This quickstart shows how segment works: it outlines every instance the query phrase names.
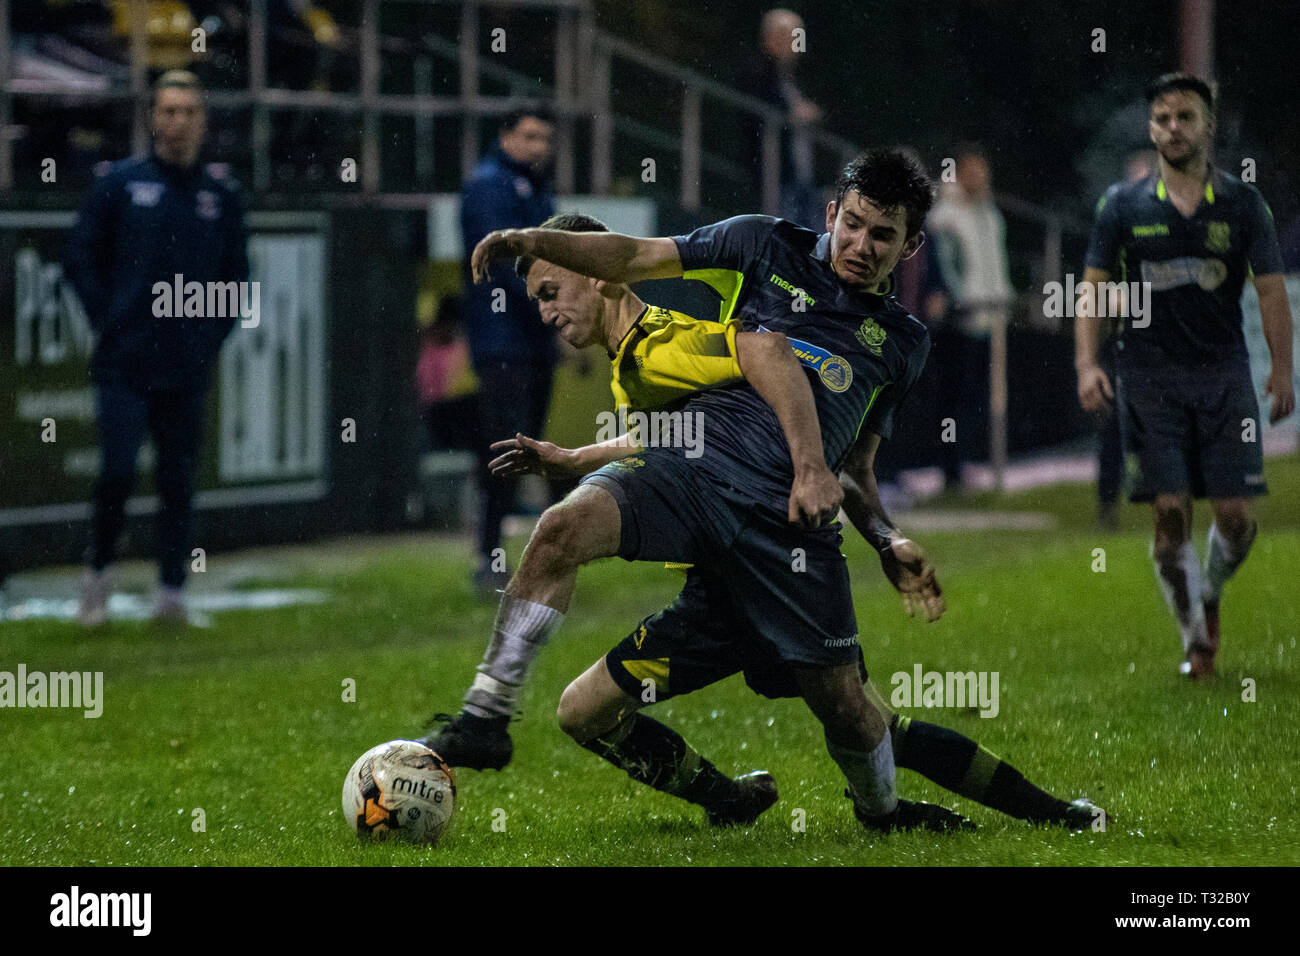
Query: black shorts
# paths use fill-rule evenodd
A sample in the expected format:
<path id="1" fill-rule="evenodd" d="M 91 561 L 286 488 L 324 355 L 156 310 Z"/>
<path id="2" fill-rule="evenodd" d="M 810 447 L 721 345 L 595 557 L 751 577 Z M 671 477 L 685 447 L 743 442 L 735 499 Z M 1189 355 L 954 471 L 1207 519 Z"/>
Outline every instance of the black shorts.
<path id="1" fill-rule="evenodd" d="M 646 618 L 605 656 L 607 669 L 614 682 L 629 695 L 650 703 L 693 692 L 739 672 L 750 688 L 769 699 L 801 696 L 791 663 L 784 661 L 773 646 L 755 635 L 743 615 L 737 612 L 725 583 L 713 572 L 695 565 L 687 573 L 687 580 L 680 595 L 665 609 Z M 860 647 L 856 649 L 863 682 L 868 678 Z"/>
<path id="2" fill-rule="evenodd" d="M 1195 498 L 1217 499 L 1266 495 L 1261 444 L 1260 410 L 1247 364 L 1234 362 L 1202 369 L 1141 368 L 1121 369 L 1117 376 L 1117 401 L 1125 448 L 1130 501 L 1149 502 L 1158 494 L 1190 493 Z"/>
<path id="3" fill-rule="evenodd" d="M 783 662 L 816 666 L 838 666 L 860 658 L 847 564 L 840 550 L 841 540 L 838 523 L 812 531 L 797 528 L 730 487 L 713 481 L 695 465 L 671 449 L 650 449 L 608 465 L 582 480 L 609 490 L 619 505 L 622 525 L 619 555 L 627 560 L 683 562 L 707 568 L 714 585 L 690 596 L 692 601 L 710 602 L 742 628 L 747 640 L 760 641 Z"/>

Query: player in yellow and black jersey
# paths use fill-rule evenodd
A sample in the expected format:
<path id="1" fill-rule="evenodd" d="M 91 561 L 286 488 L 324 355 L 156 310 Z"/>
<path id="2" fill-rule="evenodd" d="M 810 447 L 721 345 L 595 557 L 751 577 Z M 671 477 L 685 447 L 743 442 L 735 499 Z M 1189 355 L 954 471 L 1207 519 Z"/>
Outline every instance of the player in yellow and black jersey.
<path id="1" fill-rule="evenodd" d="M 652 418 L 634 419 L 633 413 L 665 413 L 660 421 L 671 423 L 671 413 L 702 390 L 728 386 L 744 379 L 754 357 L 746 349 L 767 348 L 769 340 L 786 348 L 784 337 L 740 331 L 740 323 L 703 320 L 643 303 L 628 287 L 595 281 L 542 260 L 521 257 L 516 268 L 539 305 L 540 316 L 576 348 L 603 345 L 611 363 L 611 387 L 617 407 L 627 410 L 620 422 L 634 424 L 631 431 L 582 448 L 569 449 L 521 435 L 495 443 L 494 474 L 516 475 L 528 472 L 579 477 L 618 460 L 639 461 L 633 455 L 644 444 L 661 438 Z M 638 696 L 647 675 L 655 682 L 659 700 L 697 690 L 740 671 L 754 691 L 773 698 L 798 695 L 788 663 L 736 628 L 733 619 L 710 604 L 707 580 L 692 578 L 676 603 L 644 621 L 599 663 L 626 693 Z M 867 698 L 890 722 L 896 765 L 919 772 L 953 792 L 1018 818 L 1087 828 L 1102 812 L 1086 801 L 1065 802 L 1034 786 L 1012 767 L 966 736 L 932 724 L 893 714 L 875 686 L 863 683 Z M 641 781 L 707 807 L 711 822 L 731 822 L 714 808 L 718 790 L 732 781 L 714 771 L 691 774 L 664 773 Z M 543 228 L 602 232 L 605 226 L 590 217 L 570 214 L 552 218 Z M 433 743 L 443 758 L 457 763 L 454 726 Z M 676 737 L 678 761 L 649 763 L 711 765 Z M 639 779 L 634 755 L 598 751 Z M 844 489 L 849 497 L 861 492 L 849 481 Z M 846 499 L 850 516 L 860 512 Z"/>

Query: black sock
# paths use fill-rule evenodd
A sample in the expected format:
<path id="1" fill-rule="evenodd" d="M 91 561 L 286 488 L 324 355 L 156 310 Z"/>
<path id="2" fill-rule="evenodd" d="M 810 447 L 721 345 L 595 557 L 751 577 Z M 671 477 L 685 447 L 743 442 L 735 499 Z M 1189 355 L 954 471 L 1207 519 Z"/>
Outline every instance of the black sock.
<path id="1" fill-rule="evenodd" d="M 1011 816 L 1035 822 L 1054 822 L 1063 819 L 1069 808 L 1069 804 L 1045 792 L 1027 780 L 1020 772 L 968 737 L 943 727 L 897 715 L 892 734 L 896 766 L 920 773 L 944 788 Z"/>
<path id="2" fill-rule="evenodd" d="M 615 729 L 582 745 L 626 772 L 632 778 L 653 788 L 707 808 L 719 807 L 735 799 L 739 790 L 735 782 L 720 772 L 714 765 L 691 748 L 679 734 L 651 718 L 635 714 L 620 723 Z"/>

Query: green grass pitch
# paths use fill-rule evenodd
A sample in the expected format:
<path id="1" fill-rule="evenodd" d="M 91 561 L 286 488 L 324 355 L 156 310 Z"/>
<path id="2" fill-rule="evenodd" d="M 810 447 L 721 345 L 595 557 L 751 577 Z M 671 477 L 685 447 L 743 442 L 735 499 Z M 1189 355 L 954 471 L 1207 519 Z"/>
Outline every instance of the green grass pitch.
<path id="1" fill-rule="evenodd" d="M 1220 677 L 1209 685 L 1191 685 L 1177 675 L 1178 639 L 1156 588 L 1147 552 L 1146 509 L 1129 507 L 1118 535 L 1091 531 L 1091 489 L 1078 487 L 1011 495 L 996 507 L 1051 510 L 1061 519 L 1059 530 L 917 534 L 935 559 L 950 605 L 945 619 L 930 626 L 908 619 L 863 542 L 847 534 L 860 630 L 870 669 L 884 688 L 899 670 L 988 670 L 1001 674 L 1000 714 L 989 720 L 967 711 L 911 709 L 904 712 L 958 729 L 983 743 L 1060 797 L 1089 795 L 1113 815 L 1105 833 L 1036 829 L 950 795 L 912 772 L 899 771 L 900 794 L 959 808 L 981 826 L 977 834 L 871 836 L 856 825 L 818 727 L 801 702 L 757 698 L 737 678 L 650 709 L 729 773 L 765 767 L 778 777 L 782 799 L 752 830 L 716 832 L 705 826 L 702 810 L 642 787 L 561 735 L 552 715 L 564 685 L 674 593 L 680 579 L 659 567 L 611 560 L 584 570 L 568 620 L 542 656 L 513 730 L 517 757 L 504 773 L 459 772 L 459 806 L 449 835 L 438 848 L 359 844 L 340 815 L 340 781 L 355 757 L 378 742 L 417 735 L 430 712 L 456 709 L 489 633 L 494 610 L 468 596 L 466 544 L 425 537 L 334 543 L 284 561 L 291 583 L 328 589 L 327 605 L 217 615 L 215 628 L 163 635 L 144 624 L 118 623 L 93 636 L 50 621 L 0 624 L 0 669 L 104 671 L 104 713 L 98 720 L 56 710 L 0 710 L 0 865 L 825 865 L 1244 865 L 1300 863 L 1296 782 L 1300 780 L 1300 682 L 1297 677 L 1300 467 L 1293 461 L 1268 465 L 1274 494 L 1261 505 L 1262 537 L 1225 597 Z M 1093 572 L 1094 548 L 1105 548 L 1106 572 Z M 341 700 L 346 678 L 356 680 L 356 703 Z M 1255 681 L 1255 702 L 1242 701 L 1245 678 Z M 193 831 L 195 808 L 205 811 L 206 831 Z M 1204 506 L 1197 518 L 1197 547 L 1204 547 Z"/>

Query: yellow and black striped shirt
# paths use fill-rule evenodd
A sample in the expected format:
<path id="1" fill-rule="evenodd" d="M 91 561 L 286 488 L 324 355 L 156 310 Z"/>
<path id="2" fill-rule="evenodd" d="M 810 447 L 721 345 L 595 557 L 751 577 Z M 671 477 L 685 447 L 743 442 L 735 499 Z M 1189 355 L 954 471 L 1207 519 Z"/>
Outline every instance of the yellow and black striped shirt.
<path id="1" fill-rule="evenodd" d="M 624 337 L 611 361 L 612 369 L 611 387 L 616 406 L 642 411 L 659 409 L 679 402 L 702 390 L 744 380 L 735 353 L 735 339 L 739 324 L 703 320 L 655 306 L 647 306 Z"/>

